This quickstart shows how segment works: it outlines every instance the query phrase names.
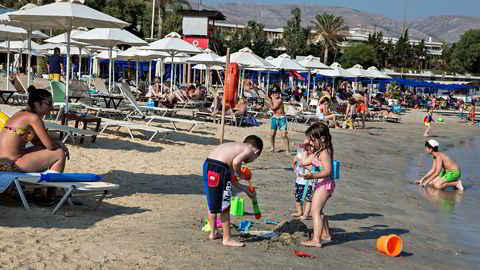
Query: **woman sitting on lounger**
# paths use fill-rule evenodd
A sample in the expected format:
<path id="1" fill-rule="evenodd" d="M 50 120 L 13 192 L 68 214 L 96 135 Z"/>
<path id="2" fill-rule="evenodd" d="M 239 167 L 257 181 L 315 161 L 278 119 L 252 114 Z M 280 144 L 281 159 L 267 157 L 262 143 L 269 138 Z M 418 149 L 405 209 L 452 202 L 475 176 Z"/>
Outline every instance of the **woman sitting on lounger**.
<path id="1" fill-rule="evenodd" d="M 328 96 L 322 96 L 319 101 L 319 105 L 317 106 L 316 115 L 317 116 L 319 120 L 323 121 L 324 120 L 332 120 L 334 124 L 334 128 L 335 127 L 339 128 L 340 127 L 336 120 L 336 116 L 330 112 L 328 107 L 329 105 L 330 97 Z"/>
<path id="2" fill-rule="evenodd" d="M 63 173 L 66 159 L 69 155 L 68 150 L 62 142 L 54 142 L 47 132 L 42 119 L 45 115 L 49 114 L 53 106 L 52 96 L 47 90 L 39 89 L 31 86 L 28 88 L 29 96 L 27 109 L 17 112 L 8 120 L 0 134 L 0 171 L 42 172 L 48 169 Z M 27 148 L 27 142 L 31 142 L 33 146 Z"/>

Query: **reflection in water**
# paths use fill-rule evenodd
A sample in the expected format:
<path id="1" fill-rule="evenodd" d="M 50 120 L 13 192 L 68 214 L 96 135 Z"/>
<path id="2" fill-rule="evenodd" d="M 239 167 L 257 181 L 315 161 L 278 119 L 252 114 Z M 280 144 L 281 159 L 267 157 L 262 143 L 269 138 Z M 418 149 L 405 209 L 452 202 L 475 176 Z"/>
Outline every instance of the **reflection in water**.
<path id="1" fill-rule="evenodd" d="M 462 200 L 464 193 L 457 190 L 449 191 L 440 190 L 429 186 L 424 188 L 418 188 L 422 190 L 422 194 L 435 206 L 445 213 L 452 213 L 455 209 L 455 205 Z"/>

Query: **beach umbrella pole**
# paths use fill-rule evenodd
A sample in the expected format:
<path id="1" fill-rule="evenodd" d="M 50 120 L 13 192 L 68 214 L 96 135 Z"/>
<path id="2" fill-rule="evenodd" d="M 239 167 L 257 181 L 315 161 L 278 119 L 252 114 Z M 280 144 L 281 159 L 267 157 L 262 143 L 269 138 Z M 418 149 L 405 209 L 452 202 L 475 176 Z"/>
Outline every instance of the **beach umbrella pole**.
<path id="1" fill-rule="evenodd" d="M 226 96 L 226 90 L 225 88 L 227 84 L 228 75 L 227 77 L 228 72 L 228 68 L 230 61 L 230 48 L 227 48 L 226 62 L 225 69 L 225 84 L 223 93 L 222 106 L 222 110 L 221 127 L 220 140 L 219 140 L 221 145 L 222 144 L 224 139 L 225 117 Z"/>
<path id="2" fill-rule="evenodd" d="M 7 74 L 6 87 L 6 91 L 9 91 L 9 87 L 10 73 L 10 42 L 8 38 L 7 40 L 7 70 Z"/>
<path id="3" fill-rule="evenodd" d="M 82 60 L 82 48 L 81 46 L 77 48 L 79 48 L 79 65 L 78 80 L 81 80 L 81 76 Z"/>
<path id="4" fill-rule="evenodd" d="M 171 87 L 170 91 L 173 92 L 173 75 L 174 67 L 173 69 L 174 65 L 173 63 L 174 61 L 174 55 L 175 54 L 171 53 Z"/>
<path id="5" fill-rule="evenodd" d="M 138 85 L 139 83 L 139 62 L 137 58 L 136 63 L 136 89 L 138 93 L 139 85 Z"/>
<path id="6" fill-rule="evenodd" d="M 310 90 L 310 69 L 308 69 L 308 76 L 307 91 L 307 109 L 308 107 L 309 102 Z"/>
<path id="7" fill-rule="evenodd" d="M 148 74 L 149 78 L 148 76 L 148 81 L 149 85 L 151 85 L 152 73 L 152 60 L 149 60 L 149 70 Z"/>
<path id="8" fill-rule="evenodd" d="M 221 75 L 218 69 L 216 69 L 217 74 L 221 83 L 222 87 L 224 86 L 223 79 L 222 81 Z"/>
<path id="9" fill-rule="evenodd" d="M 267 86 L 266 90 L 267 96 L 268 98 L 269 90 L 269 81 L 270 69 L 268 69 L 267 72 Z"/>
<path id="10" fill-rule="evenodd" d="M 111 83 L 112 85 L 111 81 L 112 65 L 112 47 L 109 47 L 109 74 L 108 87 L 108 91 L 110 95 L 111 92 Z"/>
<path id="11" fill-rule="evenodd" d="M 32 31 L 30 30 L 27 31 L 28 41 L 28 52 L 27 69 L 27 78 L 28 76 L 27 83 L 27 87 L 29 87 L 31 82 L 30 83 L 31 61 L 31 35 Z"/>
<path id="12" fill-rule="evenodd" d="M 65 113 L 69 112 L 68 111 L 69 92 L 69 88 L 70 72 L 69 68 L 70 66 L 70 40 L 71 30 L 69 27 L 69 29 L 67 32 L 67 58 L 66 81 L 65 106 Z"/>

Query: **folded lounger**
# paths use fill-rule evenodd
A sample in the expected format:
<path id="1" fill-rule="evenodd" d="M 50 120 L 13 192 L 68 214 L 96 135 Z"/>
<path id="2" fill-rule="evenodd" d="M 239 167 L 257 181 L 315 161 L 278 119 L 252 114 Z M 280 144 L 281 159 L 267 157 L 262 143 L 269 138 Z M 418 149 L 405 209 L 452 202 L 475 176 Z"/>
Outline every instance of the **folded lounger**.
<path id="1" fill-rule="evenodd" d="M 115 126 L 119 128 L 117 130 L 123 127 L 127 129 L 131 138 L 134 139 L 133 135 L 131 131 L 133 129 L 153 132 L 153 135 L 149 138 L 148 142 L 149 142 L 158 134 L 164 134 L 162 140 L 165 139 L 172 130 L 157 127 L 140 124 L 132 122 L 126 121 L 115 120 L 107 118 L 102 118 L 102 122 L 101 123 L 104 127 L 100 132 L 99 134 L 101 134 L 109 127 Z"/>
<path id="2" fill-rule="evenodd" d="M 75 174 L 70 174 L 48 173 L 48 171 L 45 173 L 30 173 L 8 172 L 0 172 L 0 191 L 5 191 L 11 183 L 13 181 L 20 196 L 25 209 L 30 210 L 30 207 L 26 199 L 23 189 L 22 184 L 31 184 L 40 187 L 54 187 L 63 189 L 65 193 L 52 212 L 54 214 L 63 206 L 65 202 L 72 205 L 71 197 L 76 197 L 92 195 L 100 195 L 96 205 L 93 209 L 94 210 L 99 206 L 110 190 L 118 189 L 119 185 L 111 183 L 97 181 L 100 179 L 98 178 L 89 178 L 90 182 L 85 182 L 86 178 L 81 175 Z M 59 182 L 41 181 L 46 177 L 47 179 L 49 175 L 54 175 L 58 177 L 66 176 L 65 182 Z M 74 181 L 79 178 L 78 182 Z"/>

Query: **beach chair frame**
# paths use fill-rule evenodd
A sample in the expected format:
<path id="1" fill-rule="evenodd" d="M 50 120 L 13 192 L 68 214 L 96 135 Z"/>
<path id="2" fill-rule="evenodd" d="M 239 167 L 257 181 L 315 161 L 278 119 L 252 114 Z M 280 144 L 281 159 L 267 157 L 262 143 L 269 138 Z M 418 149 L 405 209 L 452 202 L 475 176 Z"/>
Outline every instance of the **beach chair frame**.
<path id="1" fill-rule="evenodd" d="M 55 214 L 66 202 L 72 206 L 75 204 L 71 201 L 71 197 L 87 196 L 96 195 L 101 195 L 92 211 L 93 210 L 97 209 L 109 192 L 110 190 L 117 189 L 119 185 L 103 182 L 49 182 L 37 183 L 39 176 L 17 176 L 14 180 L 15 185 L 24 206 L 27 211 L 30 211 L 31 209 L 25 196 L 23 186 L 22 188 L 22 183 L 26 183 L 40 187 L 54 187 L 63 189 L 65 193 L 64 195 L 54 208 L 51 214 Z M 103 186 L 98 185 L 103 183 Z M 74 195 L 74 192 L 79 193 Z"/>

